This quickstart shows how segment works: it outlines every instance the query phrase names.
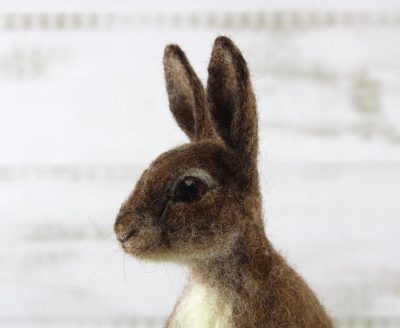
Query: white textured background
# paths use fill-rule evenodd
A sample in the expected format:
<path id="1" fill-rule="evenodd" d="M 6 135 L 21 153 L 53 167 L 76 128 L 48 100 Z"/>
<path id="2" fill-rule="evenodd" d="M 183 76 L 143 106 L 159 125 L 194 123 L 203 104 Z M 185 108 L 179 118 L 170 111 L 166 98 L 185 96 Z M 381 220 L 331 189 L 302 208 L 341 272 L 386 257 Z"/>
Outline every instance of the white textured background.
<path id="1" fill-rule="evenodd" d="M 164 45 L 172 42 L 180 44 L 204 82 L 213 39 L 220 34 L 230 35 L 242 50 L 251 70 L 259 104 L 261 143 L 260 168 L 262 175 L 267 233 L 275 245 L 309 282 L 342 326 L 399 327 L 400 320 L 400 3 L 394 1 L 338 2 L 331 4 L 322 1 L 218 2 L 185 3 L 181 1 L 148 2 L 120 1 L 11 1 L 0 0 L 0 327 L 102 326 L 119 327 L 142 325 L 160 326 L 160 321 L 171 309 L 184 281 L 185 267 L 138 262 L 121 254 L 112 232 L 115 214 L 143 169 L 159 153 L 186 141 L 169 113 L 163 78 L 162 57 Z"/>

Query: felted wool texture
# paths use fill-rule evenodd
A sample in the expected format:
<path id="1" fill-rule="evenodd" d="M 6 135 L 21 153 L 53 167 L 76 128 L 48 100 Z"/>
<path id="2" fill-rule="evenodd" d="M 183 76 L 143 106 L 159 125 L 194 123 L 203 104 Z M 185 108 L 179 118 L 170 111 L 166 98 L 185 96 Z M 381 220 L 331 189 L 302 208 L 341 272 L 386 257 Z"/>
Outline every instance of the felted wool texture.
<path id="1" fill-rule="evenodd" d="M 176 121 L 189 138 L 190 142 L 163 153 L 145 170 L 128 199 L 123 203 L 115 223 L 115 232 L 124 251 L 140 259 L 161 260 L 183 263 L 190 269 L 187 284 L 166 323 L 166 327 L 333 327 L 331 319 L 308 285 L 273 247 L 265 234 L 262 216 L 262 205 L 257 164 L 258 148 L 258 122 L 255 99 L 246 62 L 235 44 L 228 38 L 221 36 L 215 40 L 208 69 L 208 81 L 205 89 L 181 49 L 176 45 L 167 46 L 164 53 L 164 69 L 170 109 Z M 171 193 L 179 182 L 187 176 L 194 176 L 209 186 L 206 193 L 193 201 L 171 201 Z"/>

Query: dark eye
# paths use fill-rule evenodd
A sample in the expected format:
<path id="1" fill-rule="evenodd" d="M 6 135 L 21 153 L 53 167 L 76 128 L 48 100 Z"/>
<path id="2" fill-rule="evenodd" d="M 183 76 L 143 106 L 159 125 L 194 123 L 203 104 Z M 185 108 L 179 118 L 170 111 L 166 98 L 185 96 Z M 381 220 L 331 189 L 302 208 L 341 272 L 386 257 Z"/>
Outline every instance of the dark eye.
<path id="1" fill-rule="evenodd" d="M 180 181 L 178 183 L 175 187 L 174 192 L 174 202 L 192 202 L 199 199 L 206 193 L 209 188 L 207 184 L 203 182 L 200 178 L 194 177 L 188 176 L 190 177 L 186 177 Z"/>

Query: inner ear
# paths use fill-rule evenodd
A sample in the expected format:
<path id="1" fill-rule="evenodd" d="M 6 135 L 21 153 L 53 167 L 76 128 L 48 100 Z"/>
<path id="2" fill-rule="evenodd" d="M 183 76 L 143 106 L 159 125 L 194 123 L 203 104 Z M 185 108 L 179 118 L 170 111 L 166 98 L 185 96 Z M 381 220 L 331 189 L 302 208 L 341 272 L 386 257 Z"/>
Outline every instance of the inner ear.
<path id="1" fill-rule="evenodd" d="M 192 68 L 183 51 L 176 45 L 168 45 L 165 49 L 163 62 L 165 74 L 166 84 L 169 101 L 170 109 L 178 124 L 187 135 L 191 141 L 199 140 L 208 137 L 212 137 L 214 134 L 213 126 L 206 108 L 206 99 L 204 87 Z"/>
<path id="2" fill-rule="evenodd" d="M 222 138 L 229 146 L 234 147 L 235 143 L 234 136 L 232 132 L 233 127 L 232 123 L 234 116 L 238 114 L 238 107 L 241 102 L 238 98 L 240 96 L 238 88 L 238 82 L 235 69 L 236 66 L 231 52 L 225 51 L 217 44 L 213 50 L 211 60 L 208 69 L 209 75 L 207 88 L 209 107 L 218 132 Z"/>
<path id="3" fill-rule="evenodd" d="M 196 106 L 190 80 L 187 73 L 187 70 L 184 66 L 186 59 L 177 46 L 170 45 L 165 49 L 164 58 L 164 66 L 166 85 L 169 101 L 170 109 L 179 126 L 187 135 L 191 140 L 195 138 L 195 125 L 194 110 Z"/>
<path id="4" fill-rule="evenodd" d="M 240 51 L 230 39 L 221 35 L 215 40 L 208 69 L 209 74 L 207 88 L 207 96 L 209 108 L 212 117 L 218 134 L 230 148 L 234 150 L 237 155 L 240 167 L 247 168 L 246 171 L 250 172 L 249 164 L 252 170 L 255 167 L 257 159 L 258 143 L 258 123 L 255 98 L 250 80 L 250 77 L 247 65 Z"/>

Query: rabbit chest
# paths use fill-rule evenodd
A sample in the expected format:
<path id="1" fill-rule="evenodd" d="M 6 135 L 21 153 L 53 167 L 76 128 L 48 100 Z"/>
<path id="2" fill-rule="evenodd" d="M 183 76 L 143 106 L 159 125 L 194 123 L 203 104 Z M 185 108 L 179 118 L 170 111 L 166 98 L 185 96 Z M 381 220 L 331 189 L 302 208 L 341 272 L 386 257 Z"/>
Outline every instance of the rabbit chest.
<path id="1" fill-rule="evenodd" d="M 220 328 L 231 327 L 232 306 L 231 302 L 215 289 L 198 282 L 192 282 L 191 284 L 185 292 L 176 309 L 172 326 L 178 328 L 182 327 L 201 328 L 199 327 Z"/>

